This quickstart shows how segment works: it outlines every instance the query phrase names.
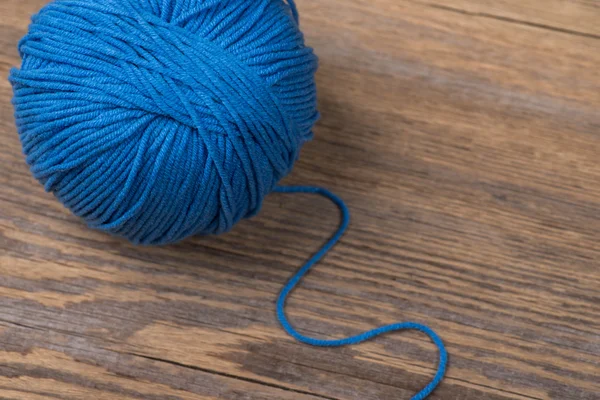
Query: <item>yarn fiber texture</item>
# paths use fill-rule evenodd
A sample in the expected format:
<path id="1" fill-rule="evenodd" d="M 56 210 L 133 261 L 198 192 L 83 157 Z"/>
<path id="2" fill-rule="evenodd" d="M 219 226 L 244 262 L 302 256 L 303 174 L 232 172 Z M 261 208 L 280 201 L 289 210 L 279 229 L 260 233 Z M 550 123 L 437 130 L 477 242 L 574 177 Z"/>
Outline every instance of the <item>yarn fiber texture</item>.
<path id="1" fill-rule="evenodd" d="M 311 48 L 305 46 L 298 24 L 298 15 L 293 0 L 176 0 L 54 0 L 33 17 L 27 35 L 18 43 L 23 66 L 12 70 L 9 78 L 13 86 L 15 115 L 22 146 L 33 175 L 68 208 L 91 226 L 126 238 L 135 243 L 154 244 L 170 243 L 194 234 L 215 234 L 230 230 L 235 223 L 258 212 L 264 198 L 269 192 L 318 194 L 331 200 L 341 211 L 341 222 L 335 234 L 294 274 L 281 291 L 276 304 L 276 314 L 284 330 L 300 342 L 315 346 L 335 347 L 359 343 L 388 332 L 411 329 L 425 333 L 439 350 L 436 374 L 411 400 L 424 400 L 444 378 L 448 356 L 441 338 L 431 328 L 416 322 L 394 323 L 341 339 L 320 339 L 303 335 L 294 328 L 285 314 L 285 301 L 306 274 L 339 241 L 349 224 L 349 210 L 341 199 L 326 189 L 307 186 L 276 186 L 280 179 L 290 172 L 304 142 L 312 138 L 312 128 L 318 117 L 314 76 L 318 62 Z"/>
<path id="2" fill-rule="evenodd" d="M 194 234 L 216 234 L 230 230 L 235 223 L 258 212 L 264 198 L 293 167 L 303 143 L 312 138 L 312 127 L 318 117 L 314 77 L 318 58 L 304 43 L 294 4 L 276 0 L 54 0 L 33 17 L 27 35 L 18 43 L 23 66 L 12 70 L 9 79 L 13 86 L 15 117 L 23 149 L 33 175 L 68 208 L 91 226 L 126 238 L 135 243 L 152 244 L 170 243 Z"/>

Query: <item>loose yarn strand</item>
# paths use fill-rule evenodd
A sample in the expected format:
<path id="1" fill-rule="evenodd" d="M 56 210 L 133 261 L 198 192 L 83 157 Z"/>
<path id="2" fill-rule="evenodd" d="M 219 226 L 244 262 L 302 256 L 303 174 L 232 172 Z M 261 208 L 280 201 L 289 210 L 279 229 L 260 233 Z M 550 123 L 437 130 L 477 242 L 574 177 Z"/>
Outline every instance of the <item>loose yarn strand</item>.
<path id="1" fill-rule="evenodd" d="M 317 194 L 329 199 L 339 208 L 342 217 L 338 229 L 333 235 L 289 280 L 281 291 L 277 300 L 276 310 L 278 320 L 286 332 L 300 342 L 314 346 L 327 347 L 338 347 L 348 345 L 357 344 L 388 332 L 412 329 L 425 333 L 437 347 L 439 352 L 439 359 L 436 373 L 431 381 L 427 385 L 411 398 L 411 400 L 421 400 L 426 398 L 438 385 L 442 380 L 445 374 L 448 355 L 442 340 L 432 329 L 425 325 L 413 322 L 396 323 L 383 326 L 352 336 L 340 339 L 318 339 L 301 334 L 290 323 L 285 312 L 285 306 L 287 298 L 301 280 L 310 270 L 341 238 L 349 225 L 350 215 L 348 208 L 342 199 L 327 189 L 309 186 L 278 186 L 273 191 L 280 193 L 302 193 Z"/>

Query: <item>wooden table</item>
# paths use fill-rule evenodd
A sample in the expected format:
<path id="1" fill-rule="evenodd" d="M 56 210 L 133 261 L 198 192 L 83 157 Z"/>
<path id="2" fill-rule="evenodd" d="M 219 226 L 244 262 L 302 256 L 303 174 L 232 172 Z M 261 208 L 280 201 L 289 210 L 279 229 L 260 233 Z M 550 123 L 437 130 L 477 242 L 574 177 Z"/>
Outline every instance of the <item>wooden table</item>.
<path id="1" fill-rule="evenodd" d="M 349 233 L 294 293 L 288 307 L 293 322 L 304 333 L 320 337 L 337 337 L 402 319 L 428 323 L 443 336 L 452 357 L 446 379 L 430 399 L 484 399 L 600 399 L 600 4 L 599 0 L 298 0 L 303 31 L 321 59 L 318 81 L 322 118 L 288 182 L 329 186 L 346 200 L 354 215 Z M 437 351 L 424 335 L 413 332 L 388 335 L 359 346 L 326 350 L 299 344 L 285 334 L 274 318 L 274 299 L 287 278 L 333 232 L 339 217 L 333 205 L 315 196 L 269 196 L 260 215 L 221 237 L 195 237 L 167 247 L 137 247 L 84 226 L 33 180 L 23 160 L 10 105 L 11 89 L 5 78 L 10 67 L 20 64 L 15 44 L 26 31 L 29 17 L 45 0 L 0 0 L 0 237 L 0 398 L 25 400 L 60 399 L 265 399 L 332 400 L 407 399 L 433 376 Z"/>

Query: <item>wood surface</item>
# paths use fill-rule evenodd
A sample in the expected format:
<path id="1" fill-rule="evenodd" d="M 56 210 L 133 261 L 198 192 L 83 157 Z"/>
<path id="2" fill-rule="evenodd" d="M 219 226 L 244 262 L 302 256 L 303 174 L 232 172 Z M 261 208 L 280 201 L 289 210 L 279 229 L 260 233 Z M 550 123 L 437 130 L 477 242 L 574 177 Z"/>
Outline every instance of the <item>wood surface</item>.
<path id="1" fill-rule="evenodd" d="M 600 2 L 596 0 L 298 0 L 303 31 L 321 59 L 318 81 L 322 118 L 293 173 L 285 182 L 323 185 L 345 198 L 353 216 L 350 231 L 293 295 L 287 307 L 294 324 L 304 333 L 320 337 L 337 337 L 395 321 L 411 320 L 427 323 L 443 337 L 451 357 L 446 379 L 430 399 L 468 400 L 543 399 L 600 400 Z M 339 218 L 334 206 L 315 196 L 269 196 L 260 215 L 220 237 L 195 237 L 167 247 L 137 247 L 84 226 L 33 180 L 22 157 L 10 104 L 9 68 L 19 64 L 16 42 L 26 32 L 29 16 L 43 5 L 44 0 L 0 0 L 0 335 L 0 398 L 21 400 L 72 399 L 268 399 L 329 400 L 409 399 L 434 373 L 437 351 L 424 335 L 413 332 L 391 334 L 357 346 L 338 349 L 313 348 L 293 341 L 276 323 L 273 300 L 286 280 L 335 228 Z"/>

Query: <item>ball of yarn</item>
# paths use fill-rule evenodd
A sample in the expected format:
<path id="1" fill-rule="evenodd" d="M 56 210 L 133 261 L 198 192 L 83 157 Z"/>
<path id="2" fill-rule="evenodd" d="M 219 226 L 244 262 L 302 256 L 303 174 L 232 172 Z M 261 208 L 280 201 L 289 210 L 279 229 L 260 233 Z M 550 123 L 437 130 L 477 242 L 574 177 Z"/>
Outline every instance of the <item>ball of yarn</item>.
<path id="1" fill-rule="evenodd" d="M 311 48 L 305 46 L 294 4 L 275 0 L 55 0 L 33 17 L 27 34 L 18 45 L 23 62 L 20 70 L 13 68 L 9 78 L 13 86 L 15 115 L 23 150 L 34 176 L 71 211 L 92 226 L 126 238 L 136 243 L 155 244 L 172 242 L 190 235 L 227 232 L 237 221 L 257 213 L 264 198 L 292 168 L 303 143 L 312 137 L 312 127 L 318 117 L 314 76 L 318 62 Z"/>

